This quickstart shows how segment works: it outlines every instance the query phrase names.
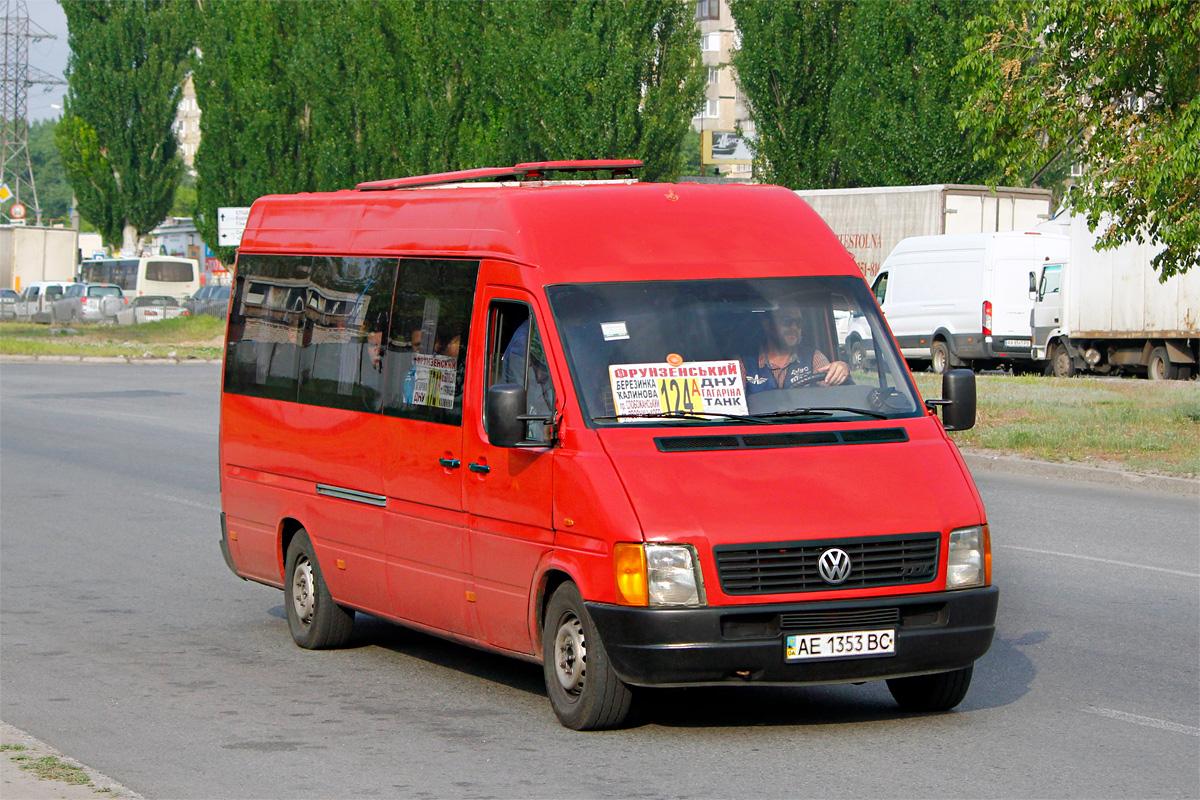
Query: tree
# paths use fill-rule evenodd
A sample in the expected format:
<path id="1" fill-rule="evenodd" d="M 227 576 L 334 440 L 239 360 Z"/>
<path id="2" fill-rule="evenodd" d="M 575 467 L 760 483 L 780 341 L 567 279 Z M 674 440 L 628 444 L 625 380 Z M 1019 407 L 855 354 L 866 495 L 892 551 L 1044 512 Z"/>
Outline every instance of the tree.
<path id="1" fill-rule="evenodd" d="M 979 154 L 1000 164 L 994 179 L 1040 181 L 1046 168 L 1065 158 L 1084 167 L 1084 175 L 1067 194 L 1067 204 L 1086 215 L 1093 231 L 1106 219 L 1099 246 L 1103 248 L 1150 236 L 1166 246 L 1154 261 L 1162 280 L 1196 266 L 1200 258 L 1200 3 L 1169 0 L 1111 0 L 1101 3 L 1072 0 L 1012 0 L 993 6 L 972 25 L 967 54 L 957 68 L 975 87 L 960 115 L 961 125 L 973 135 Z"/>
<path id="2" fill-rule="evenodd" d="M 71 54 L 67 69 L 68 91 L 64 116 L 56 131 L 56 141 L 82 215 L 95 224 L 107 241 L 134 250 L 141 235 L 158 225 L 169 213 L 182 168 L 173 127 L 183 78 L 193 49 L 192 4 L 170 0 L 60 0 L 67 18 Z"/>
<path id="3" fill-rule="evenodd" d="M 69 216 L 72 196 L 71 189 L 64 171 L 61 158 L 54 141 L 54 130 L 57 120 L 42 120 L 29 123 L 28 130 L 28 150 L 38 192 L 38 198 L 44 222 L 51 220 L 65 220 Z"/>
<path id="4" fill-rule="evenodd" d="M 676 0 L 619 0 L 580 2 L 557 0 L 528 0 L 496 5 L 499 27 L 511 35 L 495 42 L 507 48 L 506 70 L 496 83 L 494 106 L 503 115 L 501 149 L 505 161 L 637 157 L 646 164 L 641 176 L 648 181 L 678 177 L 683 165 L 681 144 L 697 107 L 703 102 L 704 80 L 693 8 Z"/>
<path id="5" fill-rule="evenodd" d="M 730 0 L 730 8 L 741 36 L 741 44 L 731 57 L 740 85 L 748 98 L 757 136 L 755 172 L 761 179 L 797 189 L 838 186 L 839 172 L 832 138 L 833 112 L 829 102 L 844 65 L 839 55 L 855 4 L 842 0 L 792 0 L 788 2 L 760 2 L 756 0 Z"/>
<path id="6" fill-rule="evenodd" d="M 203 134 L 196 162 L 199 229 L 210 246 L 217 240 L 216 208 L 247 205 L 264 193 L 346 189 L 361 181 L 528 161 L 602 157 L 639 157 L 646 163 L 645 178 L 674 177 L 682 166 L 680 144 L 704 89 L 691 9 L 675 0 L 613 0 L 609 2 L 404 0 L 248 3 L 231 0 L 207 0 L 200 10 L 199 43 L 202 56 L 194 76 Z M 218 253 L 226 261 L 234 254 L 228 247 Z"/>
<path id="7" fill-rule="evenodd" d="M 964 42 L 966 26 L 985 4 L 976 1 L 914 0 L 907 2 L 859 2 L 850 15 L 849 31 L 840 50 L 841 72 L 829 101 L 834 112 L 831 124 L 833 148 L 839 166 L 838 183 L 842 186 L 883 186 L 940 183 L 978 183 L 986 177 L 991 165 L 974 159 L 974 148 L 954 117 L 971 88 L 953 68 L 966 53 Z"/>

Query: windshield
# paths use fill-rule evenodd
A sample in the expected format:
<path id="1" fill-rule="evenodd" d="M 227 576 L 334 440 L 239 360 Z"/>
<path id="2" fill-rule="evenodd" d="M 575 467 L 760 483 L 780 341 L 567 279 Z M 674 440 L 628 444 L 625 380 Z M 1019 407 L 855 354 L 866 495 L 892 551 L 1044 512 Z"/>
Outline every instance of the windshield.
<path id="1" fill-rule="evenodd" d="M 863 280 L 850 277 L 791 278 L 566 284 L 546 288 L 584 414 L 596 425 L 794 422 L 919 416 L 920 403 Z"/>

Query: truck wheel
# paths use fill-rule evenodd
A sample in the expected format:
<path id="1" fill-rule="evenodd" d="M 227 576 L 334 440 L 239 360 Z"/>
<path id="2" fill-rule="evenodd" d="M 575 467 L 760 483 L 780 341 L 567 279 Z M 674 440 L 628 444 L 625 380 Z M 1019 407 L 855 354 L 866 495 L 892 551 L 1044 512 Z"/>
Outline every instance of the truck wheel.
<path id="1" fill-rule="evenodd" d="M 1072 377 L 1075 373 L 1075 369 L 1073 361 L 1066 347 L 1060 344 L 1056 344 L 1053 349 L 1053 352 L 1050 360 L 1052 372 L 1055 377 Z"/>
<path id="2" fill-rule="evenodd" d="M 931 349 L 932 367 L 934 372 L 938 374 L 944 374 L 950 367 L 950 354 L 947 344 L 941 340 L 937 340 L 933 342 Z"/>
<path id="3" fill-rule="evenodd" d="M 333 600 L 324 581 L 309 535 L 302 529 L 295 534 L 288 547 L 285 562 L 285 609 L 291 634 L 297 645 L 306 649 L 323 649 L 341 647 L 348 643 L 353 633 L 355 612 L 338 606 Z"/>
<path id="4" fill-rule="evenodd" d="M 907 711 L 929 712 L 946 711 L 955 707 L 963 700 L 969 688 L 973 672 L 973 665 L 965 668 L 948 672 L 887 680 L 888 689 L 898 704 Z"/>
<path id="5" fill-rule="evenodd" d="M 1152 381 L 1173 380 L 1178 378 L 1178 367 L 1171 363 L 1165 347 L 1159 346 L 1152 351 L 1147 369 L 1147 377 Z"/>
<path id="6" fill-rule="evenodd" d="M 585 607 L 577 587 L 572 583 L 565 583 L 554 592 L 546 610 L 542 636 L 543 664 L 547 693 L 555 714 L 564 726 L 576 730 L 600 730 L 618 727 L 624 722 L 631 708 L 632 690 L 616 676 L 612 669 L 602 642 Z"/>

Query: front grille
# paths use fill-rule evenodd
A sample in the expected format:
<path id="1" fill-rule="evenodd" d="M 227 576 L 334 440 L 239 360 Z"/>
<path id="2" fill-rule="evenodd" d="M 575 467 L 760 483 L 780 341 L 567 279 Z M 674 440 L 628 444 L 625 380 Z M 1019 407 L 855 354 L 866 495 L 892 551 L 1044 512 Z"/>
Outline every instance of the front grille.
<path id="1" fill-rule="evenodd" d="M 894 627 L 900 623 L 900 610 L 895 607 L 851 610 L 796 612 L 784 613 L 780 615 L 780 628 L 789 631 L 833 631 L 859 628 Z"/>
<path id="2" fill-rule="evenodd" d="M 936 532 L 801 542 L 717 546 L 714 550 L 722 590 L 729 595 L 779 594 L 837 589 L 853 589 L 927 583 L 937 576 L 940 534 Z M 818 570 L 818 560 L 825 551 L 834 547 L 844 550 L 851 560 L 850 574 L 843 583 L 832 585 L 822 579 Z"/>

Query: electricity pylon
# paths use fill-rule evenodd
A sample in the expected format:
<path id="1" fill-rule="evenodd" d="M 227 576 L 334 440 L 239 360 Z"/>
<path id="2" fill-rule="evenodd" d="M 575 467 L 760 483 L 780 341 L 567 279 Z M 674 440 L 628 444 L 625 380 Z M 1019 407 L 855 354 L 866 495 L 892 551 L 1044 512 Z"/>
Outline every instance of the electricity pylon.
<path id="1" fill-rule="evenodd" d="M 30 42 L 56 38 L 30 21 L 25 0 L 4 0 L 3 35 L 3 64 L 0 73 L 0 185 L 6 186 L 18 202 L 32 206 L 37 224 L 41 224 L 41 215 L 28 147 L 27 101 L 29 88 L 35 85 L 64 85 L 65 81 L 29 65 L 28 60 Z"/>

